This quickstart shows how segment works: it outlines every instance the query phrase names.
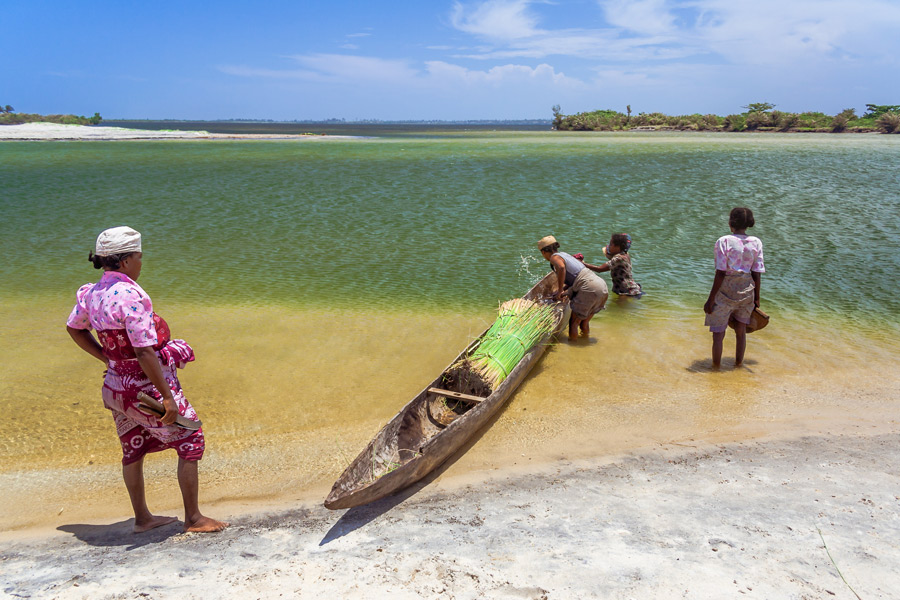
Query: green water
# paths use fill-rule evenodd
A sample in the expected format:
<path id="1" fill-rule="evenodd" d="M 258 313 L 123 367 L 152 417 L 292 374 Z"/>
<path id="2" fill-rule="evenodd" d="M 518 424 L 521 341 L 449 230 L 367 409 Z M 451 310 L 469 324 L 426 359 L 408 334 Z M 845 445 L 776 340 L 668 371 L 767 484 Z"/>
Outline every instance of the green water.
<path id="1" fill-rule="evenodd" d="M 547 132 L 458 132 L 453 134 L 359 139 L 293 141 L 9 142 L 0 146 L 0 296 L 70 297 L 78 286 L 98 276 L 85 259 L 99 230 L 126 223 L 144 233 L 145 266 L 141 281 L 157 302 L 170 300 L 227 305 L 321 305 L 450 310 L 480 309 L 521 293 L 547 266 L 535 249 L 536 239 L 553 233 L 570 252 L 583 252 L 589 261 L 601 262 L 601 249 L 613 231 L 632 234 L 635 275 L 648 293 L 637 310 L 647 316 L 699 310 L 713 275 L 712 244 L 726 232 L 729 208 L 743 204 L 754 209 L 758 225 L 750 231 L 764 240 L 767 272 L 763 280 L 763 303 L 770 309 L 802 318 L 838 317 L 876 328 L 895 329 L 900 311 L 896 288 L 900 266 L 900 136 L 640 133 L 584 135 Z"/>

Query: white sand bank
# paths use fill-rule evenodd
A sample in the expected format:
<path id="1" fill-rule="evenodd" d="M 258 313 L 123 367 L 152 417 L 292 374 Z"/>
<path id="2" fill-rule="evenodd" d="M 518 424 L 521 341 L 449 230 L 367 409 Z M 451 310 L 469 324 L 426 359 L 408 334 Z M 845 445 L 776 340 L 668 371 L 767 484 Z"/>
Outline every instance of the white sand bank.
<path id="1" fill-rule="evenodd" d="M 53 123 L 24 123 L 26 124 L 0 126 L 0 139 L 21 140 L 117 140 L 140 139 L 192 139 L 207 138 L 211 135 L 204 131 L 156 131 L 108 127 L 57 124 Z"/>
<path id="2" fill-rule="evenodd" d="M 614 459 L 558 463 L 531 473 L 496 472 L 490 478 L 455 486 L 440 480 L 395 498 L 345 512 L 330 512 L 318 505 L 301 506 L 289 512 L 232 517 L 233 526 L 221 535 L 185 535 L 174 525 L 137 536 L 129 533 L 130 522 L 63 525 L 58 532 L 26 540 L 5 534 L 0 546 L 0 593 L 19 598 L 367 598 L 641 598 L 817 598 L 854 599 L 850 586 L 865 600 L 895 598 L 900 586 L 900 449 L 895 431 L 873 435 L 836 435 L 688 448 L 679 445 Z"/>
<path id="3" fill-rule="evenodd" d="M 156 130 L 147 130 L 112 127 L 69 125 L 50 123 L 27 123 L 18 125 L 0 125 L 0 140 L 98 140 L 102 141 L 121 140 L 188 139 L 290 139 L 294 140 L 353 139 L 356 136 L 337 136 L 294 134 L 234 134 L 212 133 L 204 131 Z"/>

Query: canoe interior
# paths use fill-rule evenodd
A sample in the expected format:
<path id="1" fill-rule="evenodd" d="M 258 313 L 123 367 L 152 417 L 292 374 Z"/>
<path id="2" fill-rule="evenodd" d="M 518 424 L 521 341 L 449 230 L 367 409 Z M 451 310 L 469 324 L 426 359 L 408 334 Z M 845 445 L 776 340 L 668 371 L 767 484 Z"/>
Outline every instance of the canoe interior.
<path id="1" fill-rule="evenodd" d="M 477 344 L 487 329 L 464 350 L 387 424 L 336 481 L 325 503 L 326 507 L 336 509 L 359 505 L 388 495 L 423 477 L 466 441 L 508 397 L 543 351 L 550 338 L 564 323 L 567 308 L 559 302 L 552 302 L 557 315 L 554 331 L 546 336 L 523 358 L 507 379 L 494 390 L 477 375 L 459 364 Z M 551 272 L 531 288 L 524 298 L 531 300 L 542 300 L 556 291 L 556 277 Z M 431 390 L 436 389 L 482 398 L 481 402 L 449 397 Z"/>

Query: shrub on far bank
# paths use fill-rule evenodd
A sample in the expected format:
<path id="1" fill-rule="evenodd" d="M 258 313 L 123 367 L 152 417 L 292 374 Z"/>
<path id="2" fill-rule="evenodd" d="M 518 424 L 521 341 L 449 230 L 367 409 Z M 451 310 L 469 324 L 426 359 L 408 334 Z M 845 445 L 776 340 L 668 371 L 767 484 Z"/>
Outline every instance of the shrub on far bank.
<path id="1" fill-rule="evenodd" d="M 831 128 L 832 132 L 838 133 L 842 132 L 846 129 L 849 122 L 848 116 L 841 114 L 835 116 L 832 120 L 832 124 Z"/>
<path id="2" fill-rule="evenodd" d="M 876 120 L 876 125 L 886 133 L 900 133 L 900 113 L 896 112 L 883 112 Z"/>
<path id="3" fill-rule="evenodd" d="M 754 131 L 762 127 L 769 126 L 771 115 L 761 112 L 755 111 L 747 114 L 745 118 L 745 128 L 750 131 Z"/>
<path id="4" fill-rule="evenodd" d="M 788 131 L 798 126 L 801 122 L 800 115 L 793 113 L 781 113 L 777 120 L 777 122 L 772 125 L 781 131 Z"/>
<path id="5" fill-rule="evenodd" d="M 820 112 L 805 112 L 797 115 L 798 119 L 797 127 L 813 129 L 830 129 L 833 125 L 833 119 L 837 117 L 832 117 Z M 852 109 L 848 109 L 853 113 Z M 840 114 L 844 114 L 845 111 Z"/>
<path id="6" fill-rule="evenodd" d="M 83 125 L 99 124 L 102 120 L 100 114 L 96 113 L 91 117 L 78 116 L 69 114 L 59 114 L 45 115 L 25 113 L 20 113 L 4 112 L 0 117 L 0 124 L 7 125 L 13 125 L 36 122 L 47 122 L 60 124 Z"/>
<path id="7" fill-rule="evenodd" d="M 746 119 L 744 115 L 738 114 L 733 114 L 725 117 L 724 122 L 724 128 L 728 131 L 740 132 L 746 130 Z"/>

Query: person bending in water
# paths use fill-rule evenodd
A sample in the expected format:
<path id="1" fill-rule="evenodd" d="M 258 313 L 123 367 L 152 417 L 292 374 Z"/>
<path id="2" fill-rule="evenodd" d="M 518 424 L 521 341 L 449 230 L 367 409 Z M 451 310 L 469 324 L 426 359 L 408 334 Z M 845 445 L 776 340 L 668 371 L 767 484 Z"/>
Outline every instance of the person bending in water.
<path id="1" fill-rule="evenodd" d="M 546 236 L 537 243 L 542 255 L 550 264 L 557 276 L 559 290 L 554 295 L 561 299 L 569 296 L 572 313 L 569 324 L 569 341 L 576 341 L 579 327 L 583 336 L 589 335 L 589 323 L 593 315 L 603 309 L 608 298 L 608 289 L 604 280 L 592 272 L 581 262 L 568 253 L 559 251 L 559 244 L 553 236 Z"/>
<path id="2" fill-rule="evenodd" d="M 750 321 L 752 311 L 760 305 L 761 273 L 765 272 L 762 242 L 756 237 L 747 235 L 745 230 L 755 225 L 753 213 L 749 208 L 739 207 L 731 211 L 729 219 L 731 234 L 720 237 L 715 244 L 715 278 L 707 301 L 704 306 L 706 316 L 705 323 L 713 334 L 712 363 L 714 368 L 719 368 L 723 349 L 723 342 L 729 322 L 733 319 L 736 336 L 735 367 L 741 367 L 744 358 L 746 343 L 746 326 Z"/>
<path id="3" fill-rule="evenodd" d="M 134 532 L 139 533 L 177 521 L 176 517 L 158 516 L 151 513 L 146 504 L 142 461 L 147 453 L 173 448 L 178 454 L 177 476 L 185 509 L 184 530 L 188 532 L 214 532 L 223 530 L 229 524 L 204 516 L 199 509 L 198 462 L 206 449 L 202 428 L 194 431 L 178 427 L 174 423 L 179 414 L 196 421 L 196 413 L 182 392 L 175 370 L 194 360 L 193 350 L 182 340 L 171 340 L 168 326 L 164 320 L 153 312 L 152 303 L 145 291 L 136 283 L 142 268 L 141 234 L 128 227 L 117 227 L 101 232 L 89 257 L 95 268 L 104 270 L 99 283 L 83 285 L 77 292 L 77 301 L 67 321 L 67 332 L 81 349 L 107 366 L 102 393 L 103 404 L 111 411 L 123 451 L 123 476 L 135 514 Z M 166 413 L 161 417 L 152 416 L 139 409 L 137 395 L 140 391 L 160 399 Z M 99 343 L 89 331 L 96 329 Z"/>
<path id="4" fill-rule="evenodd" d="M 619 295 L 640 298 L 642 294 L 642 286 L 633 280 L 631 260 L 629 253 L 632 241 L 629 235 L 624 233 L 618 233 L 612 235 L 608 245 L 602 249 L 607 258 L 607 262 L 599 266 L 583 262 L 587 268 L 597 273 L 609 271 L 613 284 L 613 292 Z M 580 254 L 575 257 L 583 260 Z"/>

